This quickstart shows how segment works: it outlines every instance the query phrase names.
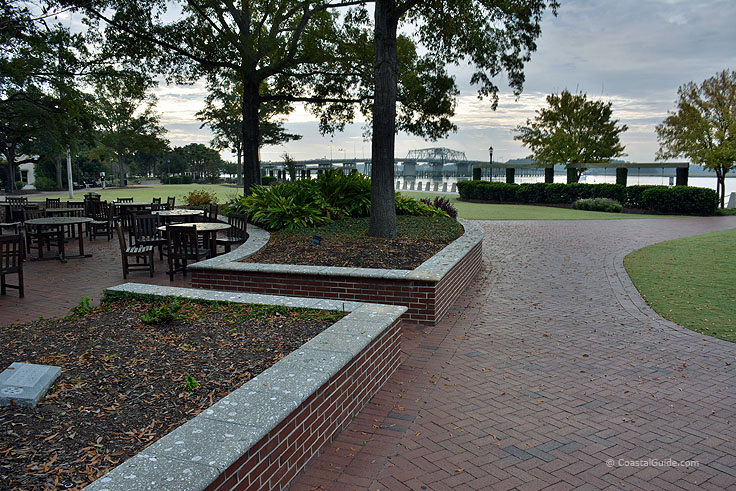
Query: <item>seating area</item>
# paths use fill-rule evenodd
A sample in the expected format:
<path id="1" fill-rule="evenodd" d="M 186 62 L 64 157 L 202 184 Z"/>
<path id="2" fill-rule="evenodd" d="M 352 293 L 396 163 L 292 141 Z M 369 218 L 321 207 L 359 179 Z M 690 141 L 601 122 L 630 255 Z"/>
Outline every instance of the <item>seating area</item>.
<path id="1" fill-rule="evenodd" d="M 57 259 L 64 263 L 70 258 L 94 258 L 97 245 L 114 244 L 113 235 L 118 235 L 118 243 L 114 247 L 119 258 L 112 263 L 108 262 L 103 267 L 115 270 L 119 276 L 118 263 L 122 266 L 122 279 L 126 280 L 131 272 L 146 271 L 151 279 L 157 270 L 166 274 L 173 283 L 177 276 L 185 280 L 188 266 L 195 262 L 229 252 L 247 240 L 247 215 L 238 214 L 221 217 L 219 206 L 213 203 L 204 209 L 175 208 L 176 197 L 153 198 L 150 203 L 137 202 L 131 197 L 121 197 L 112 202 L 101 200 L 98 193 L 87 193 L 81 201 L 64 201 L 60 198 L 47 198 L 42 202 L 32 202 L 24 197 L 8 197 L 6 201 L 0 201 L 0 236 L 3 240 L 2 292 L 6 295 L 6 288 L 16 288 L 23 294 L 23 265 L 33 265 L 40 260 Z M 7 283 L 4 276 L 18 273 L 18 285 Z M 14 260 L 14 254 L 19 254 L 20 260 Z"/>

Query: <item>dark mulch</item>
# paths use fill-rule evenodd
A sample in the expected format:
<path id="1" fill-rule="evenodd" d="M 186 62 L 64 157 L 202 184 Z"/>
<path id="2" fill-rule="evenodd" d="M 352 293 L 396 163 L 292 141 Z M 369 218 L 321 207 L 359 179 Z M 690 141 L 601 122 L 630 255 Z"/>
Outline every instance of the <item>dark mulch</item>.
<path id="1" fill-rule="evenodd" d="M 82 315 L 0 328 L 0 366 L 4 369 L 14 361 L 62 366 L 62 374 L 46 397 L 33 409 L 12 406 L 0 408 L 0 486 L 4 489 L 50 489 L 83 487 L 217 401 L 334 323 L 343 314 L 322 311 L 181 301 L 180 318 L 153 325 L 141 321 L 151 304 L 140 299 L 125 299 L 112 302 Z"/>
<path id="2" fill-rule="evenodd" d="M 242 262 L 373 268 L 400 269 L 414 269 L 430 258 L 462 234 L 463 228 L 456 220 L 440 217 L 422 217 L 401 216 L 397 218 L 397 237 L 392 239 L 381 239 L 368 236 L 369 218 L 345 219 L 313 230 L 283 231 L 272 232 L 268 244 L 258 252 Z M 322 239 L 318 245 L 312 245 L 313 234 L 319 235 Z"/>

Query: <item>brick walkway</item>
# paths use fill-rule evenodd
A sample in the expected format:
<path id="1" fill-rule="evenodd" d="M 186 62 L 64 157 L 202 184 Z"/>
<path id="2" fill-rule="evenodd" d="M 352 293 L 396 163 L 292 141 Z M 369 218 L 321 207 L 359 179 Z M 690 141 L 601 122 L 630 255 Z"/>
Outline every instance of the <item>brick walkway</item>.
<path id="1" fill-rule="evenodd" d="M 292 490 L 337 489 L 569 489 L 574 488 L 715 489 L 736 488 L 736 389 L 736 344 L 702 336 L 663 320 L 646 306 L 626 275 L 622 263 L 624 255 L 649 243 L 736 226 L 736 217 L 650 220 L 530 222 L 486 222 L 485 269 L 443 322 L 433 329 L 404 328 L 405 362 L 369 405 L 303 474 Z M 697 460 L 697 467 L 631 466 L 626 463 L 650 459 Z"/>
<path id="2" fill-rule="evenodd" d="M 24 269 L 25 298 L 19 299 L 17 290 L 8 290 L 7 296 L 0 296 L 0 326 L 35 320 L 41 316 L 48 318 L 66 315 L 72 307 L 77 305 L 84 294 L 88 295 L 95 304 L 99 302 L 102 292 L 105 288 L 123 283 L 122 264 L 119 245 L 115 235 L 112 240 L 100 239 L 93 241 L 84 240 L 85 253 L 92 253 L 93 257 L 81 259 L 69 259 L 66 264 L 56 260 L 34 261 L 25 261 Z M 175 281 L 171 283 L 165 272 L 167 268 L 166 261 L 160 262 L 157 257 L 154 267 L 155 271 L 153 279 L 149 277 L 148 272 L 134 271 L 129 274 L 127 281 L 177 286 L 190 286 L 189 277 L 184 281 L 181 273 L 175 275 Z M 78 242 L 74 240 L 66 243 L 67 254 L 78 254 Z M 12 285 L 17 283 L 17 275 L 9 275 L 8 280 Z"/>

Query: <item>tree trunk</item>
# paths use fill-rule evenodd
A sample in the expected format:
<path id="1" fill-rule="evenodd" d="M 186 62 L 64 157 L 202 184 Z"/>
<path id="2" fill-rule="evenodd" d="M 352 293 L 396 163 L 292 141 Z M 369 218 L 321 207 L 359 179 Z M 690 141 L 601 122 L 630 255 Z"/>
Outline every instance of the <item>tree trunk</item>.
<path id="1" fill-rule="evenodd" d="M 371 176 L 372 180 L 371 199 L 370 236 L 390 238 L 396 236 L 396 224 L 394 176 L 395 123 L 398 74 L 397 42 L 396 38 L 398 19 L 395 12 L 395 4 L 393 0 L 378 0 L 375 5 L 375 32 L 374 36 L 375 58 L 374 72 L 375 82 L 375 91 L 373 111 L 373 122 Z"/>
<path id="2" fill-rule="evenodd" d="M 15 144 L 12 144 L 5 148 L 4 154 L 6 158 L 8 166 L 7 175 L 7 179 L 6 190 L 9 192 L 13 192 L 16 190 L 15 185 L 15 174 L 14 170 L 15 166 Z"/>
<path id="3" fill-rule="evenodd" d="M 236 171 L 237 175 L 237 183 L 238 187 L 243 187 L 243 173 L 242 150 L 242 146 L 239 142 L 236 143 L 237 165 Z"/>
<path id="4" fill-rule="evenodd" d="M 252 186 L 261 184 L 261 177 L 258 147 L 259 143 L 259 112 L 260 98 L 258 92 L 258 83 L 251 80 L 246 80 L 244 84 L 244 91 L 242 107 L 242 130 L 243 136 L 242 140 L 243 152 L 243 189 L 245 195 L 250 195 Z"/>
<path id="5" fill-rule="evenodd" d="M 727 170 L 721 167 L 716 168 L 717 182 L 717 192 L 719 197 L 720 203 L 720 208 L 725 208 L 725 177 Z"/>
<path id="6" fill-rule="evenodd" d="M 57 154 L 54 161 L 56 174 L 56 179 L 57 187 L 59 190 L 63 189 L 62 170 L 62 159 L 60 154 Z"/>

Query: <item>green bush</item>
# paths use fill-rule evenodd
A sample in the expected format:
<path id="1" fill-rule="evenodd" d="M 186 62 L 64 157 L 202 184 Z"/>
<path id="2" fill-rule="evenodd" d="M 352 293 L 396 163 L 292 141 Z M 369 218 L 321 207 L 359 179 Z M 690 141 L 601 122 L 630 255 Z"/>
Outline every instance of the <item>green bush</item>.
<path id="1" fill-rule="evenodd" d="M 253 222 L 269 230 L 277 230 L 284 229 L 291 230 L 304 227 L 312 227 L 331 223 L 334 212 L 318 191 L 315 181 L 307 180 L 300 180 L 293 183 L 280 183 L 270 187 L 260 186 L 253 186 L 251 195 L 241 198 L 239 202 L 231 207 L 231 211 L 247 213 Z"/>
<path id="2" fill-rule="evenodd" d="M 641 201 L 644 208 L 663 213 L 676 213 L 706 215 L 711 215 L 715 214 L 718 204 L 718 195 L 713 189 L 683 186 L 678 186 L 671 188 L 662 186 L 648 189 L 642 192 L 641 197 Z"/>
<path id="3" fill-rule="evenodd" d="M 510 184 L 500 182 L 478 181 L 460 181 L 457 186 L 461 199 L 479 200 L 491 202 L 561 204 L 572 203 L 582 199 L 606 198 L 620 203 L 629 208 L 647 209 L 665 213 L 678 213 L 708 215 L 714 214 L 717 204 L 716 192 L 709 189 L 678 186 L 672 188 L 665 186 L 632 186 L 626 187 L 618 184 L 552 183 Z"/>
<path id="4" fill-rule="evenodd" d="M 626 187 L 626 194 L 622 204 L 628 208 L 644 209 L 644 206 L 642 202 L 642 194 L 649 189 L 670 189 L 666 186 L 658 185 L 635 185 Z"/>
<path id="5" fill-rule="evenodd" d="M 346 175 L 342 169 L 328 169 L 317 178 L 317 188 L 328 204 L 345 216 L 356 217 L 361 217 L 370 215 L 371 193 L 371 179 L 356 172 Z"/>
<path id="6" fill-rule="evenodd" d="M 26 184 L 25 182 L 21 181 L 17 181 L 16 180 L 15 185 L 16 190 L 20 190 L 23 189 Z"/>
<path id="7" fill-rule="evenodd" d="M 204 189 L 198 189 L 190 192 L 186 195 L 184 199 L 187 205 L 196 207 L 199 206 L 205 206 L 217 202 L 217 197 L 216 193 L 208 191 Z"/>
<path id="8" fill-rule="evenodd" d="M 395 199 L 395 207 L 397 215 L 426 216 L 430 216 L 435 215 L 448 217 L 449 215 L 444 211 L 431 205 L 428 205 L 410 197 L 406 197 L 396 192 Z"/>
<path id="9" fill-rule="evenodd" d="M 269 186 L 277 183 L 278 181 L 279 180 L 275 177 L 271 176 L 262 176 L 261 179 L 261 185 L 265 186 Z"/>
<path id="10" fill-rule="evenodd" d="M 573 208 L 580 210 L 595 211 L 615 213 L 621 212 L 623 208 L 619 202 L 608 198 L 586 198 L 584 199 L 579 199 L 573 203 Z"/>
<path id="11" fill-rule="evenodd" d="M 58 190 L 57 183 L 53 179 L 46 177 L 38 177 L 35 181 L 34 185 L 38 191 L 54 191 Z"/>

